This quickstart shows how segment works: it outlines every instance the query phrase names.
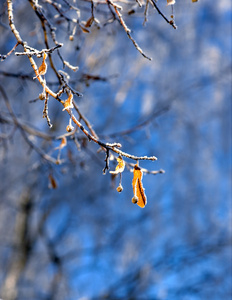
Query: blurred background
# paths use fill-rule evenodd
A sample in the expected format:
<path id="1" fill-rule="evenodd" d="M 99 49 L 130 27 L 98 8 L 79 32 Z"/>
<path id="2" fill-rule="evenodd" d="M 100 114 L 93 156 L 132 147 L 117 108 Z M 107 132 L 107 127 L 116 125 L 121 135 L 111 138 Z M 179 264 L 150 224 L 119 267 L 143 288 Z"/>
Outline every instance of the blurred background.
<path id="1" fill-rule="evenodd" d="M 4 300 L 49 299 L 136 299 L 140 300 L 183 299 L 193 300 L 202 299 L 231 299 L 232 287 L 231 214 L 231 73 L 231 4 L 229 0 L 193 2 L 180 0 L 174 6 L 175 21 L 178 29 L 173 29 L 149 3 L 148 18 L 144 25 L 144 4 L 141 8 L 136 1 L 114 1 L 123 6 L 122 15 L 135 40 L 152 61 L 147 60 L 137 51 L 119 22 L 113 21 L 105 1 L 95 1 L 95 17 L 100 21 L 83 31 L 79 26 L 71 39 L 73 24 L 58 15 L 53 3 L 60 3 L 66 16 L 73 18 L 76 14 L 65 1 L 45 1 L 37 1 L 43 6 L 45 15 L 57 29 L 57 40 L 65 45 L 59 50 L 64 59 L 80 69 L 76 73 L 66 68 L 70 78 L 70 85 L 83 94 L 81 98 L 74 97 L 77 105 L 101 139 L 106 142 L 119 142 L 123 145 L 122 150 L 135 155 L 154 155 L 159 158 L 156 162 L 143 161 L 140 166 L 149 170 L 165 170 L 164 174 L 144 174 L 143 181 L 147 197 L 147 206 L 143 209 L 131 203 L 133 192 L 131 183 L 133 175 L 128 167 L 122 174 L 123 193 L 116 192 L 119 178 L 112 178 L 111 174 L 102 175 L 105 156 L 93 142 L 89 142 L 81 131 L 77 131 L 75 138 L 68 138 L 67 146 L 61 150 L 60 157 L 62 164 L 57 165 L 47 161 L 38 153 L 38 149 L 48 154 L 56 160 L 59 154 L 57 137 L 65 133 L 69 119 L 59 103 L 50 97 L 48 102 L 49 116 L 54 127 L 49 128 L 43 116 L 43 102 L 37 99 L 42 90 L 37 80 L 32 80 L 34 74 L 27 57 L 11 55 L 0 64 L 0 296 Z M 46 48 L 40 22 L 28 1 L 19 0 L 13 2 L 15 24 L 22 37 L 32 47 L 39 49 Z M 0 54 L 7 54 L 17 42 L 8 25 L 6 1 L 0 0 Z M 80 9 L 80 21 L 87 21 L 91 16 L 91 1 L 68 1 Z M 56 92 L 60 84 L 48 63 L 47 85 Z M 171 6 L 166 6 L 166 1 L 161 0 L 156 4 L 169 19 L 172 12 Z M 55 51 L 52 56 L 56 69 L 60 70 L 64 66 Z M 26 126 L 43 134 L 34 134 L 25 130 Z M 110 167 L 113 171 L 117 162 L 111 160 Z M 15 123 L 10 106 L 20 124 Z M 34 58 L 39 66 L 42 59 Z M 54 46 L 49 36 L 50 47 Z M 19 46 L 15 51 L 24 51 Z"/>

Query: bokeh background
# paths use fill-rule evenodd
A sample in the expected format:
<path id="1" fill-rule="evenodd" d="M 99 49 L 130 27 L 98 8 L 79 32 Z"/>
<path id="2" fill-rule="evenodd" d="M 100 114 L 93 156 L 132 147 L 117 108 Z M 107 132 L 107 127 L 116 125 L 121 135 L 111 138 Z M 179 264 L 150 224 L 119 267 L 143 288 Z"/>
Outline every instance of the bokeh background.
<path id="1" fill-rule="evenodd" d="M 115 191 L 120 178 L 113 180 L 110 174 L 102 175 L 105 157 L 96 144 L 88 142 L 79 130 L 76 135 L 76 140 L 68 139 L 67 145 L 61 152 L 62 165 L 48 164 L 28 143 L 21 129 L 15 125 L 6 104 L 10 104 L 19 121 L 46 134 L 48 138 L 42 138 L 26 132 L 26 138 L 43 151 L 56 159 L 60 142 L 54 138 L 64 133 L 69 120 L 61 105 L 53 99 L 49 99 L 49 115 L 54 127 L 50 130 L 42 116 L 43 101 L 34 101 L 42 90 L 38 82 L 31 79 L 34 75 L 27 58 L 13 55 L 0 63 L 0 294 L 3 300 L 14 299 L 86 299 L 173 299 L 217 299 L 230 300 L 232 295 L 231 218 L 231 45 L 231 4 L 229 0 L 193 2 L 178 0 L 174 7 L 175 21 L 179 29 L 175 30 L 149 5 L 148 20 L 144 26 L 144 6 L 140 9 L 135 1 L 126 1 L 122 14 L 133 36 L 143 50 L 153 61 L 148 61 L 136 50 L 118 22 L 107 22 L 110 18 L 109 9 L 104 3 L 97 5 L 95 16 L 100 22 L 99 26 L 93 25 L 87 34 L 78 28 L 73 41 L 69 39 L 71 29 L 63 18 L 54 18 L 55 10 L 47 1 L 38 1 L 44 6 L 46 15 L 57 29 L 57 40 L 65 44 L 60 51 L 65 60 L 80 67 L 76 73 L 66 69 L 70 76 L 70 84 L 83 94 L 83 98 L 75 98 L 80 110 L 89 121 L 101 139 L 107 142 L 120 142 L 126 152 L 138 155 L 155 155 L 159 159 L 155 162 L 140 162 L 141 167 L 151 170 L 165 169 L 165 174 L 144 174 L 143 182 L 148 200 L 144 210 L 132 203 L 132 174 L 127 167 L 122 176 L 123 193 Z M 14 1 L 14 15 L 16 27 L 30 46 L 40 49 L 45 47 L 40 23 L 28 1 Z M 6 1 L 0 0 L 0 53 L 5 55 L 15 44 L 15 38 L 8 26 Z M 75 5 L 81 10 L 81 21 L 86 21 L 90 17 L 91 5 L 90 1 L 76 1 Z M 57 79 L 52 70 L 48 67 L 47 83 L 54 90 L 58 89 Z M 161 0 L 157 3 L 164 13 L 169 17 L 173 11 Z M 62 63 L 54 51 L 53 57 L 57 70 L 62 69 Z M 57 1 L 72 18 L 65 1 Z M 49 176 L 56 180 L 57 188 L 52 190 Z M 115 166 L 115 161 L 110 161 L 111 171 Z M 135 14 L 128 14 L 133 5 Z M 36 59 L 38 65 L 42 59 Z"/>

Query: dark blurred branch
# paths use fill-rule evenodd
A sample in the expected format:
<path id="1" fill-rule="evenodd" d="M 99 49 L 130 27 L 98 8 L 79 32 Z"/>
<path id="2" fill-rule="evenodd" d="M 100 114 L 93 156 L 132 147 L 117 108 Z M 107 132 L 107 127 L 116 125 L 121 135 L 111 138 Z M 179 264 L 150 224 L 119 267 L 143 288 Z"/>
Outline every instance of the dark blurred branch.
<path id="1" fill-rule="evenodd" d="M 25 140 L 29 146 L 33 149 L 44 159 L 48 162 L 51 163 L 56 163 L 56 160 L 47 154 L 45 153 L 30 140 L 26 134 L 24 129 L 22 125 L 21 125 L 13 111 L 6 93 L 2 86 L 0 84 L 0 91 L 2 95 L 7 108 L 17 128 L 19 128 L 22 135 Z"/>
<path id="2" fill-rule="evenodd" d="M 128 135 L 146 126 L 150 123 L 156 118 L 167 112 L 170 108 L 171 104 L 158 109 L 152 113 L 146 119 L 139 122 L 134 126 L 132 128 L 117 132 L 106 135 L 99 135 L 104 138 L 108 137 L 109 138 L 113 138 L 121 136 Z"/>
<path id="3" fill-rule="evenodd" d="M 149 262 L 149 267 L 159 272 L 160 268 L 164 273 L 165 268 L 167 272 L 174 269 L 175 271 L 179 270 L 183 270 L 187 265 L 188 268 L 192 264 L 196 263 L 199 259 L 203 260 L 210 255 L 213 255 L 223 250 L 228 247 L 231 248 L 232 240 L 225 240 L 217 240 L 213 243 L 209 244 L 198 244 L 194 246 L 190 247 L 184 245 L 178 249 L 174 247 L 171 252 L 169 251 L 167 260 L 167 253 L 164 252 L 161 257 Z M 141 293 L 140 286 L 144 279 L 142 275 L 144 269 L 144 265 L 134 268 L 124 275 L 109 288 L 105 293 L 100 296 L 95 297 L 91 300 L 104 299 L 108 300 L 115 299 L 130 299 L 139 300 Z M 173 297 L 181 293 L 182 295 L 190 291 L 186 287 L 182 290 L 176 289 L 173 293 Z M 145 299 L 156 299 L 152 297 L 150 298 L 149 297 Z M 201 287 L 203 283 L 201 281 L 199 285 Z M 122 297 L 118 297 L 118 295 L 123 295 Z M 198 289 L 195 291 L 198 292 Z"/>
<path id="4" fill-rule="evenodd" d="M 14 300 L 18 298 L 18 291 L 17 284 L 19 280 L 22 275 L 27 263 L 29 259 L 32 248 L 33 243 L 31 241 L 29 231 L 29 225 L 30 217 L 32 212 L 33 204 L 33 200 L 30 191 L 25 191 L 21 196 L 19 200 L 19 209 L 16 218 L 15 224 L 14 245 L 14 252 L 12 257 L 10 261 L 10 266 L 3 284 L 2 291 L 1 295 L 3 299 Z"/>

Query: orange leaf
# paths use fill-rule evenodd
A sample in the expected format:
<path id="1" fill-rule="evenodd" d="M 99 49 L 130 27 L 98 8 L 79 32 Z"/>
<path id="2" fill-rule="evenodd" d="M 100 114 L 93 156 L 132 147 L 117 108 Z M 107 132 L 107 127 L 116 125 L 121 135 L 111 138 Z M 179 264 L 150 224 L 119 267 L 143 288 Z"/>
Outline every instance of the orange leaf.
<path id="1" fill-rule="evenodd" d="M 116 167 L 115 171 L 110 171 L 111 174 L 116 174 L 121 173 L 123 172 L 125 167 L 125 163 L 120 155 L 117 159 L 118 163 Z"/>
<path id="2" fill-rule="evenodd" d="M 45 53 L 44 52 L 42 64 L 40 66 L 38 70 L 40 76 L 41 75 L 45 75 L 47 70 L 47 65 L 45 61 L 47 57 L 47 54 Z"/>
<path id="3" fill-rule="evenodd" d="M 140 167 L 139 167 L 137 163 L 134 167 L 134 176 L 132 182 L 132 184 L 134 195 L 133 199 L 136 200 L 135 199 L 137 200 L 132 202 L 134 203 L 137 203 L 140 207 L 144 208 L 147 202 L 147 200 L 144 189 L 142 183 L 142 179 L 143 173 Z"/>
<path id="4" fill-rule="evenodd" d="M 65 136 L 63 137 L 62 138 L 61 143 L 59 147 L 59 149 L 60 149 L 64 148 L 67 144 L 67 140 Z"/>
<path id="5" fill-rule="evenodd" d="M 63 136 L 61 140 L 61 142 L 59 146 L 55 148 L 55 150 L 59 149 L 60 150 L 66 146 L 67 144 L 67 140 L 65 136 Z"/>
<path id="6" fill-rule="evenodd" d="M 63 111 L 69 109 L 73 108 L 73 101 L 72 103 L 73 98 L 73 94 L 70 92 L 69 96 L 67 100 L 66 99 L 64 103 L 64 107 Z"/>

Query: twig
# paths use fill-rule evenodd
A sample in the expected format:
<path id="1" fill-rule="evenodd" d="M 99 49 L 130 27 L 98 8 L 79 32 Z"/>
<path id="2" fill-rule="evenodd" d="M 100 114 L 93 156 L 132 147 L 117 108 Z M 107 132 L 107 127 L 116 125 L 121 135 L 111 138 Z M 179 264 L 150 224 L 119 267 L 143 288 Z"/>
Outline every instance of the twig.
<path id="1" fill-rule="evenodd" d="M 174 24 L 174 20 L 169 20 L 162 12 L 159 8 L 154 0 L 151 0 L 152 3 L 156 9 L 158 13 L 162 16 L 164 20 L 168 23 L 175 29 L 177 29 L 177 27 L 175 23 Z"/>
<path id="2" fill-rule="evenodd" d="M 2 55 L 0 54 L 1 61 L 5 60 L 7 57 L 11 55 L 11 54 L 16 48 L 19 44 L 18 41 L 15 46 L 5 55 Z"/>
<path id="3" fill-rule="evenodd" d="M 23 128 L 23 127 L 17 119 L 17 118 L 13 111 L 6 93 L 2 86 L 0 86 L 0 92 L 1 92 L 7 108 L 16 126 L 19 128 L 22 135 L 25 140 L 29 146 L 33 149 L 44 159 L 50 163 L 56 163 L 56 160 L 45 153 L 30 140 L 27 136 Z"/>
<path id="4" fill-rule="evenodd" d="M 139 46 L 135 40 L 133 38 L 130 33 L 130 29 L 129 29 L 124 21 L 120 12 L 119 13 L 120 6 L 116 5 L 115 3 L 110 0 L 107 0 L 108 5 L 113 7 L 119 19 L 120 23 L 123 27 L 127 35 L 134 45 L 135 47 L 146 59 L 151 60 L 152 60 L 151 58 L 147 56 Z M 115 19 L 115 15 L 113 15 L 114 17 Z"/>
<path id="5" fill-rule="evenodd" d="M 47 92 L 45 98 L 44 102 L 43 117 L 44 118 L 46 118 L 48 126 L 49 126 L 51 129 L 53 125 L 51 124 L 50 119 L 48 113 L 48 94 Z"/>
<path id="6" fill-rule="evenodd" d="M 79 97 L 80 97 L 84 96 L 79 92 L 73 89 L 68 83 L 65 79 L 62 73 L 59 71 L 59 74 L 58 72 L 60 79 L 60 80 L 65 88 L 69 88 L 67 89 L 71 91 L 71 92 Z"/>
<path id="7" fill-rule="evenodd" d="M 158 159 L 154 156 L 149 156 L 151 157 L 145 156 L 137 156 L 129 154 L 120 150 L 113 144 L 113 147 L 111 144 L 105 143 L 103 142 L 91 135 L 90 134 L 84 127 L 76 118 L 72 113 L 71 115 L 71 111 L 67 109 L 67 111 L 75 124 L 79 127 L 88 138 L 88 139 L 93 141 L 99 145 L 107 150 L 108 149 L 120 155 L 133 160 L 149 160 L 153 161 Z M 116 145 L 118 145 L 117 142 Z"/>
<path id="8" fill-rule="evenodd" d="M 107 170 L 109 170 L 109 149 L 106 150 L 106 151 L 105 166 L 103 170 L 103 174 L 105 175 Z"/>
<path id="9" fill-rule="evenodd" d="M 149 1 L 151 0 L 146 0 L 146 3 L 144 13 L 144 20 L 143 25 L 145 25 L 148 20 L 147 14 L 148 15 Z"/>
<path id="10" fill-rule="evenodd" d="M 55 93 L 48 87 L 47 87 L 46 83 L 39 74 L 37 66 L 32 56 L 30 55 L 33 48 L 29 47 L 26 42 L 22 40 L 19 33 L 16 28 L 14 24 L 13 15 L 12 0 L 7 0 L 8 8 L 8 14 L 10 27 L 18 42 L 20 44 L 24 47 L 24 51 L 28 57 L 30 61 L 32 67 L 42 87 L 48 98 L 48 94 L 60 102 L 64 105 L 64 101 L 59 98 L 62 93 L 63 93 L 65 89 L 63 89 L 59 92 Z M 102 142 L 97 136 L 93 130 L 89 130 L 91 131 L 92 134 L 90 134 L 71 112 L 71 109 L 66 109 L 70 116 L 72 120 L 82 131 L 86 135 L 90 141 L 93 141 L 106 150 L 106 153 L 111 151 L 127 158 L 138 161 L 139 160 L 149 160 L 153 161 L 158 159 L 154 156 L 136 156 L 122 151 L 117 148 L 122 145 L 115 143 L 111 144 Z M 63 82 L 63 85 L 74 93 L 80 96 L 80 93 L 72 89 L 68 84 L 62 75 L 59 73 L 60 77 Z M 22 131 L 29 144 L 34 148 L 46 159 L 46 155 L 42 151 L 29 141 L 25 135 L 24 131 Z M 34 8 L 37 14 L 39 14 L 38 7 L 33 0 L 28 0 Z M 106 1 L 113 6 L 116 12 L 120 15 L 118 11 L 118 5 L 114 4 L 109 0 Z M 120 21 L 124 29 L 127 29 L 122 17 Z M 86 123 L 89 129 L 91 128 L 88 122 L 85 119 L 85 123 Z M 16 123 L 19 127 L 20 126 L 15 117 Z M 127 34 L 130 29 L 127 30 Z M 46 104 L 45 106 L 45 112 L 46 110 Z M 42 15 L 43 19 L 45 17 Z M 104 169 L 107 170 L 107 168 Z"/>
<path id="11" fill-rule="evenodd" d="M 42 57 L 43 53 L 47 53 L 50 54 L 55 50 L 63 46 L 63 45 L 64 44 L 60 43 L 58 44 L 54 47 L 49 49 L 43 49 L 40 51 L 39 51 L 28 46 L 25 46 L 26 49 L 30 51 L 22 52 L 16 52 L 15 55 L 19 56 L 23 55 L 27 55 L 29 57 L 36 55 L 38 57 Z"/>

